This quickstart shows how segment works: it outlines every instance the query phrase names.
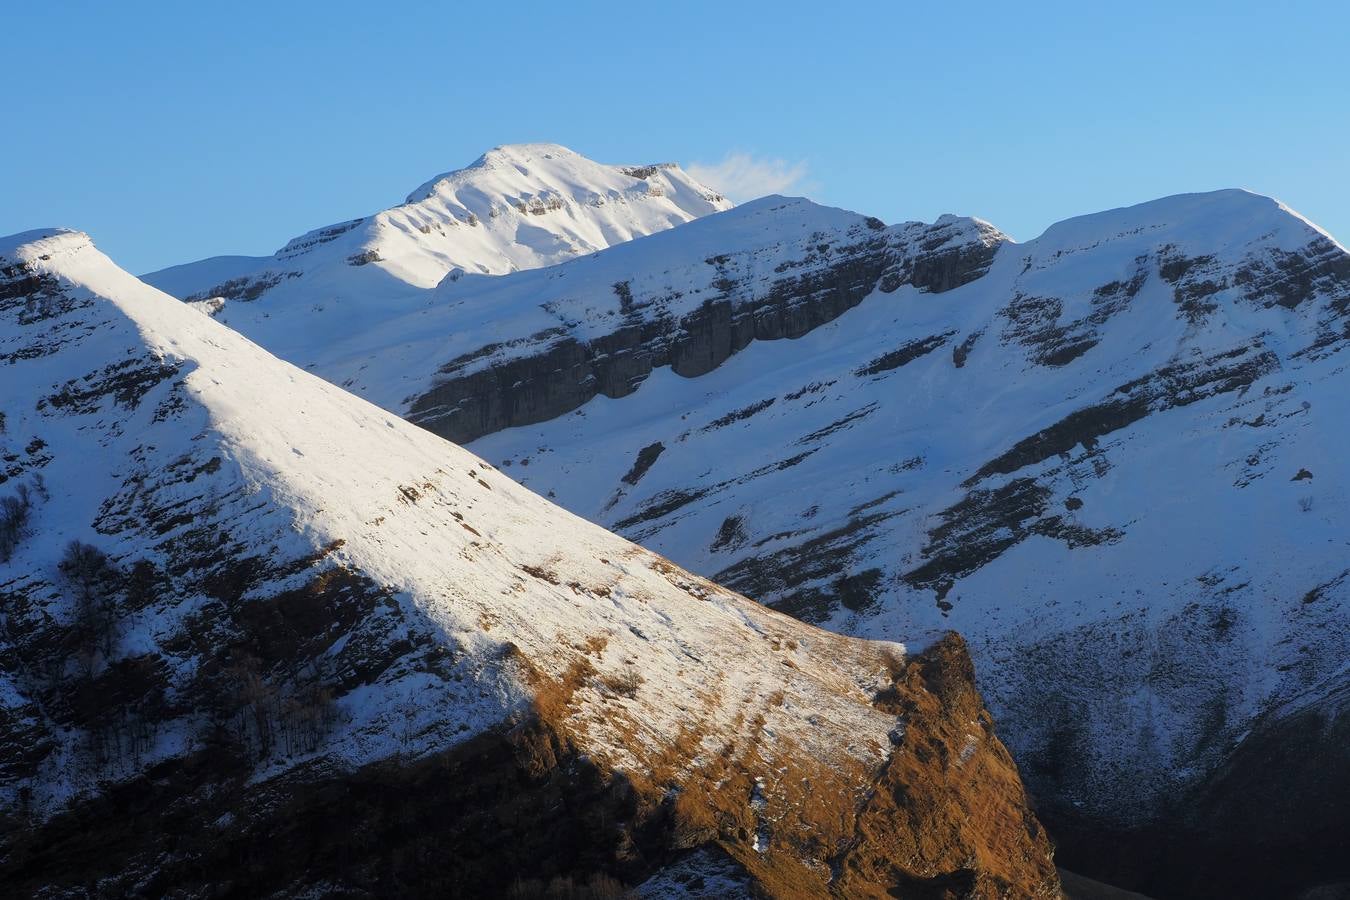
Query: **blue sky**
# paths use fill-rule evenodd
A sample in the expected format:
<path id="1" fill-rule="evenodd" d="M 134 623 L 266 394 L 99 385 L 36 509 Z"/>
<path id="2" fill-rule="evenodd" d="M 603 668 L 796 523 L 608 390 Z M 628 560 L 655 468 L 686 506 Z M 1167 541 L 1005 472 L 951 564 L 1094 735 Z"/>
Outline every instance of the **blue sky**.
<path id="1" fill-rule="evenodd" d="M 430 176 L 469 162 L 501 142 L 555 141 L 604 162 L 680 161 L 720 174 L 732 194 L 774 187 L 895 221 L 956 213 L 978 215 L 1025 240 L 1060 218 L 1185 191 L 1241 186 L 1276 196 L 1350 242 L 1350 65 L 1346 61 L 1350 3 L 1161 3 L 685 3 L 681 4 L 237 2 L 198 4 L 68 1 L 17 5 L 5 10 L 4 135 L 0 139 L 0 234 L 55 224 L 84 229 L 118 262 L 137 273 L 217 253 L 269 253 L 300 231 L 392 206 Z"/>

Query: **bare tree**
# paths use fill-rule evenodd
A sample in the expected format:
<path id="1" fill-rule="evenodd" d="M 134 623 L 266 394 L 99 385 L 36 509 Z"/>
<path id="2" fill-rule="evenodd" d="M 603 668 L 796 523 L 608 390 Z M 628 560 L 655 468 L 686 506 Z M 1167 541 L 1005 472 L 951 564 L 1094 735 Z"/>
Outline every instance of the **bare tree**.
<path id="1" fill-rule="evenodd" d="M 20 541 L 26 535 L 31 514 L 32 503 L 28 485 L 20 483 L 14 496 L 0 497 L 0 563 L 8 562 Z"/>
<path id="2" fill-rule="evenodd" d="M 92 675 L 99 652 L 106 659 L 111 656 L 116 640 L 115 626 L 116 594 L 119 573 L 102 551 L 91 545 L 75 540 L 68 545 L 59 565 L 72 591 L 75 611 L 74 622 L 81 644 L 79 656 L 87 667 L 86 675 Z"/>

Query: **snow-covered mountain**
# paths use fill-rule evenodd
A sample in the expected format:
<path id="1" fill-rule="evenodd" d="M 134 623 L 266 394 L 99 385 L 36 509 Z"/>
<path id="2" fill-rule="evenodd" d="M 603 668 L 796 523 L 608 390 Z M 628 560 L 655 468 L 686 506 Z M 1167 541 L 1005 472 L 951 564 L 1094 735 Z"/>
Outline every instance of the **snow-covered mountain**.
<path id="1" fill-rule="evenodd" d="M 1240 190 L 1175 197 L 1062 222 L 1022 245 L 975 218 L 895 225 L 799 200 L 771 197 L 557 266 L 502 277 L 462 276 L 349 327 L 316 310 L 310 317 L 325 339 L 276 340 L 277 351 L 388 409 L 473 448 L 567 508 L 655 549 L 688 568 L 801 618 L 847 634 L 914 640 L 956 628 L 970 639 L 986 694 L 1060 839 L 1090 869 L 1161 892 L 1208 889 L 1178 880 L 1248 877 L 1227 859 L 1304 859 L 1290 879 L 1350 874 L 1308 862 L 1307 848 L 1334 846 L 1345 818 L 1307 776 L 1315 758 L 1326 777 L 1350 783 L 1339 730 L 1347 680 L 1346 502 L 1344 352 L 1350 333 L 1350 253 L 1281 203 Z M 1252 771 L 1291 748 L 1289 734 L 1310 754 L 1251 791 Z M 266 320 L 247 316 L 228 323 L 270 345 Z M 1263 815 L 1251 796 L 1267 796 L 1282 815 Z M 1229 816 L 1215 831 L 1198 809 Z"/>
<path id="2" fill-rule="evenodd" d="M 924 654 L 825 632 L 736 595 L 537 497 L 474 455 L 275 358 L 249 340 L 116 268 L 82 233 L 48 230 L 0 240 L 0 874 L 15 894 L 440 896 L 544 893 L 541 879 L 588 896 L 649 877 L 643 896 L 668 896 L 694 872 L 716 870 L 720 883 L 779 896 L 1058 895 L 1049 844 L 981 705 L 961 639 L 949 637 Z"/>
<path id="3" fill-rule="evenodd" d="M 144 276 L 145 281 L 179 298 L 195 302 L 256 339 L 266 336 L 269 348 L 281 345 L 296 352 L 407 308 L 415 309 L 423 291 L 466 275 L 501 274 L 555 264 L 732 207 L 730 202 L 671 163 L 625 166 L 599 164 L 556 144 L 521 144 L 494 148 L 468 167 L 436 177 L 409 194 L 403 204 L 364 218 L 322 227 L 294 239 L 270 257 L 218 257 L 174 267 Z"/>
<path id="4" fill-rule="evenodd" d="M 1278 202 L 1239 190 L 1175 197 L 1071 220 L 1022 245 L 971 219 L 878 231 L 870 244 L 846 215 L 787 200 L 753 204 L 571 264 L 497 280 L 462 306 L 525 308 L 527 296 L 586 318 L 567 334 L 502 339 L 476 353 L 455 340 L 435 392 L 412 406 L 413 419 L 464 437 L 496 431 L 471 445 L 530 487 L 722 584 L 831 630 L 871 637 L 933 635 L 954 627 L 970 640 L 983 688 L 1047 820 L 1074 862 L 1163 894 L 1241 884 L 1252 868 L 1290 880 L 1350 875 L 1327 863 L 1346 826 L 1343 806 L 1314 783 L 1350 784 L 1343 739 L 1350 654 L 1350 470 L 1342 453 L 1350 420 L 1346 349 L 1350 344 L 1350 253 Z M 646 314 L 701 364 L 681 367 L 678 354 L 617 367 L 629 380 L 614 390 L 615 338 L 591 338 L 623 318 L 623 305 Z M 536 425 L 537 389 L 576 371 L 578 388 Z M 817 257 L 784 237 L 849 234 L 821 241 Z M 762 328 L 784 310 L 813 329 Z M 772 214 L 754 240 L 737 219 Z M 606 285 L 625 267 L 626 297 Z M 556 354 L 595 362 L 562 369 Z M 688 305 L 662 319 L 672 295 Z"/>
<path id="5" fill-rule="evenodd" d="M 669 366 L 682 375 L 702 375 L 752 339 L 798 337 L 855 305 L 881 282 L 891 288 L 910 281 L 939 289 L 982 270 L 1003 236 L 983 222 L 950 218 L 929 227 L 915 223 L 887 228 L 878 220 L 792 198 L 768 198 L 682 226 L 663 240 L 637 239 L 569 264 L 504 276 L 447 277 L 437 288 L 404 293 L 398 303 L 369 295 L 339 308 L 292 297 L 284 302 L 196 306 L 294 363 L 453 440 L 463 442 L 504 427 L 547 420 L 601 394 L 618 397 L 631 392 L 654 368 Z M 731 334 L 728 313 L 734 306 L 743 320 Z"/>

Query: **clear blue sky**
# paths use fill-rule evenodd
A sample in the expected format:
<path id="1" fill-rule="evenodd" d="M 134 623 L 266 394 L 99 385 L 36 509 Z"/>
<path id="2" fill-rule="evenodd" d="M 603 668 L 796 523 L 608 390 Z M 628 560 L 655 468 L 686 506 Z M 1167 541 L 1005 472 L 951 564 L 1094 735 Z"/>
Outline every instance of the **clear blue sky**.
<path id="1" fill-rule="evenodd" d="M 493 144 L 554 140 L 603 162 L 718 162 L 734 151 L 802 174 L 794 190 L 894 222 L 952 212 L 982 216 L 1023 240 L 1063 217 L 1184 191 L 1239 186 L 1278 196 L 1344 240 L 1350 240 L 1350 3 L 1315 3 L 773 3 L 503 3 L 299 2 L 161 3 L 56 0 L 12 5 L 4 10 L 3 135 L 0 139 L 0 234 L 55 224 L 84 229 L 123 266 L 138 272 L 217 253 L 269 253 L 300 231 L 392 206 L 431 175 L 469 163 Z"/>

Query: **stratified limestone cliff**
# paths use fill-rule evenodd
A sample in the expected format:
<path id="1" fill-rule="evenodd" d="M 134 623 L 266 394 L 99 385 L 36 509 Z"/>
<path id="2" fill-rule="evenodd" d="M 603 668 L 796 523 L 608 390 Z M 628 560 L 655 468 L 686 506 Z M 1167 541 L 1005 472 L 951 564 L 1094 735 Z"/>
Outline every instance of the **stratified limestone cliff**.
<path id="1" fill-rule="evenodd" d="M 745 595 L 828 629 L 877 638 L 957 630 L 969 641 L 987 699 L 1070 869 L 1158 896 L 1207 896 L 1207 878 L 1254 886 L 1272 872 L 1271 896 L 1349 877 L 1316 848 L 1346 825 L 1312 784 L 1340 782 L 1347 763 L 1324 736 L 1300 754 L 1307 734 L 1334 735 L 1350 640 L 1350 585 L 1344 553 L 1350 476 L 1342 453 L 1350 415 L 1343 383 L 1350 338 L 1350 252 L 1273 199 L 1237 190 L 1173 197 L 1058 223 L 1032 242 L 999 244 L 986 273 L 940 295 L 908 285 L 877 291 L 829 323 L 791 341 L 757 341 L 697 379 L 657 370 L 629 397 L 593 400 L 569 415 L 484 436 L 472 448 L 557 502 Z M 1273 815 L 1260 826 L 1241 772 L 1284 741 L 1267 777 L 1310 815 Z M 651 245 L 709 231 L 726 213 L 647 240 Z M 666 265 L 654 260 L 648 273 L 629 267 L 632 284 L 665 278 Z M 1199 808 L 1214 810 L 1213 823 L 1192 818 Z M 545 284 L 561 295 L 571 275 Z"/>
<path id="2" fill-rule="evenodd" d="M 710 372 L 754 342 L 798 338 L 834 320 L 876 291 L 890 293 L 905 285 L 938 294 L 984 275 L 1004 237 L 979 221 L 948 217 L 931 226 L 914 223 L 887 228 L 878 220 L 816 206 L 808 201 L 769 197 L 656 242 L 637 242 L 591 260 L 581 260 L 560 272 L 509 280 L 499 288 L 480 280 L 468 285 L 448 284 L 441 293 L 452 309 L 457 294 L 472 292 L 473 307 L 500 311 L 521 307 L 526 299 L 557 318 L 532 332 L 523 324 L 505 341 L 484 344 L 440 366 L 431 389 L 406 400 L 409 420 L 460 443 L 507 428 L 546 421 L 572 411 L 598 395 L 616 399 L 633 393 L 654 369 L 667 366 L 681 377 L 694 378 Z M 513 328 L 509 323 L 485 322 L 494 332 Z"/>

